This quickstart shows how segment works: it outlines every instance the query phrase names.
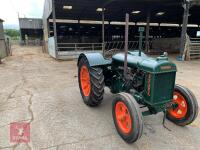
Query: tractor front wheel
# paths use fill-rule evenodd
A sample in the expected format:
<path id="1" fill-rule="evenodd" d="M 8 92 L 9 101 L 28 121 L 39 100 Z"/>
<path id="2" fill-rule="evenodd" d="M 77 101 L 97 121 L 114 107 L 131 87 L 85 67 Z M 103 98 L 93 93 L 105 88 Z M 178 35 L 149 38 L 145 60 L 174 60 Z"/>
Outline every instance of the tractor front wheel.
<path id="1" fill-rule="evenodd" d="M 193 93 L 188 89 L 182 86 L 176 84 L 173 97 L 173 102 L 175 102 L 177 106 L 178 107 L 173 108 L 168 110 L 167 115 L 167 119 L 180 126 L 185 126 L 191 124 L 196 118 L 198 114 L 198 104 L 196 99 Z"/>
<path id="2" fill-rule="evenodd" d="M 141 136 L 143 131 L 143 118 L 139 108 L 139 106 L 136 101 L 130 94 L 126 93 L 119 93 L 121 94 L 117 94 L 117 95 L 113 102 L 112 107 L 112 111 L 114 123 L 118 133 L 122 138 L 125 142 L 130 143 L 136 142 Z"/>
<path id="3" fill-rule="evenodd" d="M 79 86 L 80 90 L 84 103 L 88 105 L 89 106 L 94 107 L 100 105 L 103 99 L 104 89 L 104 79 L 103 70 L 100 68 L 94 67 L 90 67 L 88 61 L 85 57 L 82 57 L 78 65 L 78 72 Z"/>

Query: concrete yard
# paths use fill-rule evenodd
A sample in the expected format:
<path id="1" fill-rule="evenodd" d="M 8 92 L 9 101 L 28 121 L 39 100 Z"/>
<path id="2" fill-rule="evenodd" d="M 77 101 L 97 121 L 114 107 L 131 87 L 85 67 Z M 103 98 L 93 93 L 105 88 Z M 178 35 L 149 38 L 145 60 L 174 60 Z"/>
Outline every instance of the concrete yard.
<path id="1" fill-rule="evenodd" d="M 171 131 L 166 130 L 162 125 L 163 114 L 161 113 L 155 116 L 149 116 L 144 118 L 144 131 L 141 139 L 133 144 L 127 144 L 120 138 L 115 129 L 114 124 L 112 119 L 111 106 L 113 95 L 106 89 L 104 100 L 101 106 L 97 108 L 88 108 L 82 101 L 78 86 L 76 61 L 57 61 L 46 54 L 43 54 L 41 47 L 25 47 L 13 46 L 13 56 L 6 58 L 0 68 L 0 149 L 11 149 L 24 150 L 29 149 L 36 150 L 40 149 L 59 150 L 77 149 L 94 150 L 110 149 L 129 150 L 129 149 L 138 150 L 196 150 L 200 149 L 200 115 L 194 123 L 186 127 L 179 127 L 168 121 L 165 123 Z M 177 83 L 185 86 L 192 90 L 196 96 L 200 105 L 200 60 L 188 62 L 178 62 L 173 58 L 178 67 Z M 23 122 L 30 123 L 31 129 L 31 142 L 27 144 L 20 144 L 10 143 L 10 122 Z"/>

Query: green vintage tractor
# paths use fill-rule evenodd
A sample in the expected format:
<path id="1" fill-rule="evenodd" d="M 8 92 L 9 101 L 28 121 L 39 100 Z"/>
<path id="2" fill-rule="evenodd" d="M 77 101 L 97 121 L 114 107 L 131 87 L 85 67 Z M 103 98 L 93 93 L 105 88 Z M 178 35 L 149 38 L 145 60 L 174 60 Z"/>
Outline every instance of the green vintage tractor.
<path id="1" fill-rule="evenodd" d="M 179 85 L 175 85 L 175 81 L 177 68 L 175 64 L 169 61 L 167 56 L 165 55 L 155 58 L 149 57 L 141 52 L 141 56 L 137 50 L 132 52 L 128 52 L 127 59 L 127 71 L 124 75 L 124 67 L 125 53 L 119 53 L 112 56 L 112 59 L 105 59 L 101 53 L 95 53 L 81 54 L 78 60 L 78 75 L 80 91 L 84 102 L 86 105 L 93 107 L 100 105 L 103 99 L 104 91 L 104 87 L 107 86 L 112 93 L 116 94 L 112 104 L 113 120 L 119 134 L 128 144 L 136 141 L 141 137 L 143 129 L 143 116 L 155 114 L 160 112 L 164 112 L 166 118 L 179 126 L 185 126 L 191 124 L 196 119 L 198 112 L 198 106 L 197 101 L 193 93 L 188 89 Z M 142 112 L 140 108 L 148 108 Z"/>

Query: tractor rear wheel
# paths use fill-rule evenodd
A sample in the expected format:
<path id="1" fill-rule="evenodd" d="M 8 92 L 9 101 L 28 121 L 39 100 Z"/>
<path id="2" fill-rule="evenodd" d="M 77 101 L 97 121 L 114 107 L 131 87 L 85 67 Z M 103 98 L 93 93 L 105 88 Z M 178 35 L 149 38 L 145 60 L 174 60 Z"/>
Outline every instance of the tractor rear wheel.
<path id="1" fill-rule="evenodd" d="M 182 86 L 176 84 L 174 92 L 173 100 L 177 105 L 177 107 L 172 109 L 169 109 L 167 113 L 167 119 L 180 126 L 185 126 L 191 124 L 196 118 L 198 114 L 198 104 L 196 99 L 193 93 L 188 89 Z"/>
<path id="2" fill-rule="evenodd" d="M 122 138 L 125 142 L 130 143 L 136 142 L 141 136 L 143 131 L 143 117 L 140 111 L 139 105 L 138 105 L 136 101 L 130 94 L 126 93 L 119 93 L 121 94 L 117 94 L 117 95 L 113 102 L 112 107 L 112 111 L 114 123 L 118 133 Z"/>
<path id="3" fill-rule="evenodd" d="M 78 68 L 78 74 L 79 86 L 80 90 L 84 103 L 88 105 L 89 106 L 94 107 L 100 105 L 103 99 L 104 89 L 104 79 L 103 70 L 100 68 L 94 67 L 90 67 L 88 62 L 86 58 L 84 57 L 79 61 Z"/>

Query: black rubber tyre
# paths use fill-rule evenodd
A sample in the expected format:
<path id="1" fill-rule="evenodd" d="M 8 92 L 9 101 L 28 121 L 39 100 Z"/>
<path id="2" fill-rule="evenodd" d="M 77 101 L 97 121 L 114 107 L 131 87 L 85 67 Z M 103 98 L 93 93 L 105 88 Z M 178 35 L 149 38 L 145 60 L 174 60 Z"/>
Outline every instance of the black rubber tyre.
<path id="1" fill-rule="evenodd" d="M 105 83 L 104 84 L 104 79 L 103 70 L 100 68 L 94 67 L 90 67 L 88 62 L 86 58 L 85 57 L 81 57 L 83 58 L 79 61 L 78 68 L 78 74 L 79 86 L 82 97 L 85 104 L 91 107 L 94 107 L 100 105 L 103 99 Z M 89 81 L 91 86 L 90 93 L 88 96 L 85 96 L 82 88 L 81 83 L 80 75 L 81 69 L 84 66 L 86 66 L 89 72 L 90 81 Z"/>
<path id="2" fill-rule="evenodd" d="M 178 85 L 176 85 L 174 91 L 180 93 L 184 98 L 186 102 L 187 106 L 187 111 L 185 116 L 181 118 L 177 118 L 173 116 L 168 112 L 167 115 L 167 119 L 171 121 L 177 125 L 181 126 L 185 126 L 190 124 L 197 118 L 198 114 L 198 103 L 193 93 L 188 89 L 182 86 Z"/>
<path id="3" fill-rule="evenodd" d="M 118 133 L 125 142 L 130 143 L 136 142 L 141 136 L 143 131 L 143 117 L 138 104 L 136 101 L 130 94 L 126 93 L 121 93 L 117 94 L 112 104 L 112 112 L 114 123 Z M 119 103 L 123 103 L 127 108 L 129 113 L 128 113 L 131 119 L 131 127 L 128 133 L 122 132 L 124 131 L 120 128 L 118 116 L 116 115 L 117 113 L 117 108 Z M 119 108 L 121 109 L 123 108 Z M 121 111 L 123 110 L 119 110 Z"/>

